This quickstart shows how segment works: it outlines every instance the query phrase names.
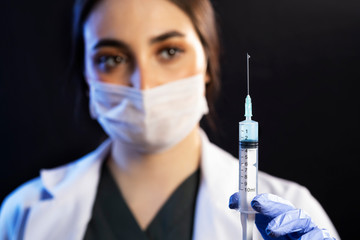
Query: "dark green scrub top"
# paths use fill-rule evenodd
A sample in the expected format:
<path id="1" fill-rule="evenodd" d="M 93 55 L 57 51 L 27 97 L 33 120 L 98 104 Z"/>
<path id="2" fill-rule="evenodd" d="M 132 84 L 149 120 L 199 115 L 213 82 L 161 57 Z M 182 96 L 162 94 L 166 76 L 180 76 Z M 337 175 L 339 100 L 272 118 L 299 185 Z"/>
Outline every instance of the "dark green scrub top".
<path id="1" fill-rule="evenodd" d="M 136 221 L 125 201 L 117 185 L 108 168 L 107 164 L 103 163 L 100 179 L 92 212 L 92 217 L 88 224 L 85 235 L 84 240 L 116 240 L 122 239 L 141 240 L 161 240 L 165 239 L 178 240 L 188 240 L 192 239 L 195 206 L 200 176 L 200 171 L 199 169 L 186 179 L 172 194 L 156 215 L 145 231 L 142 230 Z"/>

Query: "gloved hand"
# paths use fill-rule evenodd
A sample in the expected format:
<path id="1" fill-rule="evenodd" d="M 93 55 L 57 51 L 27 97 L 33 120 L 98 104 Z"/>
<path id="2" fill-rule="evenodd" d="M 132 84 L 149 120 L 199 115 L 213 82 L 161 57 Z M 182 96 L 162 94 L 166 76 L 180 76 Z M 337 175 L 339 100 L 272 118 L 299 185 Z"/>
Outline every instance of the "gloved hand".
<path id="1" fill-rule="evenodd" d="M 289 202 L 275 195 L 269 194 L 259 194 L 252 200 L 251 204 L 254 210 L 258 212 L 255 217 L 255 223 L 259 231 L 264 239 L 267 240 L 277 239 L 282 240 L 298 239 L 305 240 L 334 240 L 326 230 L 318 228 L 312 221 L 310 217 L 302 209 L 297 209 Z M 235 193 L 230 197 L 229 204 L 229 208 L 234 209 L 238 209 L 239 193 Z"/>

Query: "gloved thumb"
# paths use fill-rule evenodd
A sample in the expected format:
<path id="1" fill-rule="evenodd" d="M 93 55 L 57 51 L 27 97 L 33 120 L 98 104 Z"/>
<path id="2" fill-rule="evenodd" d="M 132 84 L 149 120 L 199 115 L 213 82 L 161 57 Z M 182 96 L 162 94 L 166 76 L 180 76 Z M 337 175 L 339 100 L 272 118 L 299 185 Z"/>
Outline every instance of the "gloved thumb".
<path id="1" fill-rule="evenodd" d="M 238 209 L 239 207 L 239 192 L 236 192 L 232 195 L 231 196 L 229 200 L 229 208 L 232 209 Z"/>

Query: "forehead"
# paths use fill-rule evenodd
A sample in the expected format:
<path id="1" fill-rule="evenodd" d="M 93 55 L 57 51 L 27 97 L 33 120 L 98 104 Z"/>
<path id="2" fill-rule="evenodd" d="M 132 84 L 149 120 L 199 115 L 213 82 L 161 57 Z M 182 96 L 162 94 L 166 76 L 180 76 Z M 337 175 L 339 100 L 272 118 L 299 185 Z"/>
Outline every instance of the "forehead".
<path id="1" fill-rule="evenodd" d="M 89 15 L 84 25 L 84 32 L 85 38 L 103 37 L 118 38 L 130 41 L 138 40 L 140 36 L 145 39 L 150 38 L 170 30 L 177 30 L 182 32 L 186 35 L 195 33 L 194 27 L 189 17 L 179 7 L 167 0 L 101 0 L 93 9 Z"/>

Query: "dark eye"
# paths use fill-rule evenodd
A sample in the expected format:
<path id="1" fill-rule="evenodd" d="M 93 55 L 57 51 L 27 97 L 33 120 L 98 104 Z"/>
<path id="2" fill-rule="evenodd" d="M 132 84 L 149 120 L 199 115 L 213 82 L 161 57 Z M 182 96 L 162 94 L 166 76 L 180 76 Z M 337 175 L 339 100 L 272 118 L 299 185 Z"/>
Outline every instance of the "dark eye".
<path id="1" fill-rule="evenodd" d="M 100 69 L 106 71 L 116 67 L 119 64 L 126 63 L 127 61 L 128 60 L 124 57 L 119 55 L 103 55 L 98 58 L 97 63 L 98 64 Z"/>
<path id="2" fill-rule="evenodd" d="M 175 47 L 170 47 L 172 48 L 167 48 L 163 49 L 159 52 L 159 56 L 163 59 L 165 60 L 169 60 L 175 57 L 182 52 L 184 51 L 180 49 Z"/>

